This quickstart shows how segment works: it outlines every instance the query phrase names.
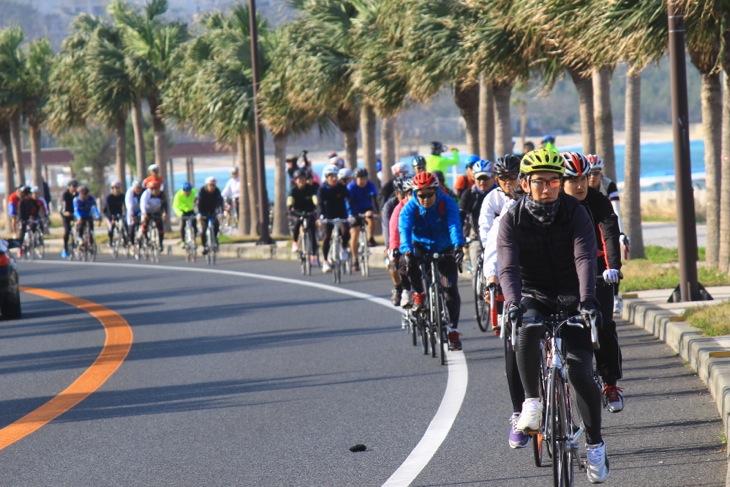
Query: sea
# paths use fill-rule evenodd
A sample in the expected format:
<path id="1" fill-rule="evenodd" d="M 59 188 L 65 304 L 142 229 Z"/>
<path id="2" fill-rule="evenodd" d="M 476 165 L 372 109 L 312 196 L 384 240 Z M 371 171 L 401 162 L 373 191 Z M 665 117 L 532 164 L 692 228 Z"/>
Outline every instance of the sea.
<path id="1" fill-rule="evenodd" d="M 653 142 L 641 144 L 641 191 L 673 191 L 675 186 L 674 179 L 674 147 L 673 142 Z M 692 140 L 690 144 L 690 156 L 693 181 L 695 188 L 703 188 L 705 171 L 704 164 L 704 145 L 702 140 Z M 210 176 L 215 176 L 221 187 L 230 177 L 228 160 L 225 165 L 208 169 L 195 171 L 195 187 L 201 187 L 205 179 Z M 615 145 L 617 183 L 620 189 L 624 180 L 624 167 L 625 145 Z M 274 167 L 266 167 L 266 182 L 269 198 L 272 199 L 274 194 Z M 457 168 L 455 165 L 447 175 L 447 184 L 451 186 L 458 175 L 464 173 L 464 164 L 460 164 Z M 176 189 L 180 187 L 185 180 L 186 175 L 184 171 L 176 171 L 172 182 Z M 320 174 L 327 163 L 323 162 L 313 162 L 313 170 Z M 559 150 L 575 150 L 580 151 L 580 146 L 562 146 Z M 460 153 L 460 159 L 465 162 L 468 154 Z M 402 161 L 409 162 L 411 157 L 403 157 Z"/>

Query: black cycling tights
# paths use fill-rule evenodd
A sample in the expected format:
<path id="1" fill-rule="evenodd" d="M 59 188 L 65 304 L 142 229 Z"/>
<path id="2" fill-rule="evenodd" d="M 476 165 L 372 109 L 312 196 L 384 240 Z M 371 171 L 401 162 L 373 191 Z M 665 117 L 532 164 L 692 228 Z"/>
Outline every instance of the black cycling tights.
<path id="1" fill-rule="evenodd" d="M 602 406 L 600 392 L 593 378 L 593 349 L 589 330 L 572 327 L 564 327 L 562 333 L 563 341 L 567 355 L 568 376 L 575 392 L 577 404 L 585 426 L 588 444 L 596 444 L 602 442 L 601 431 L 601 420 Z M 544 334 L 544 326 L 533 327 L 520 329 L 519 348 L 516 354 L 520 374 L 526 397 L 535 398 L 539 396 L 540 339 Z M 546 306 L 533 298 L 523 298 L 522 303 L 526 310 L 524 314 L 526 318 L 538 316 L 544 316 L 550 312 Z"/>
<path id="2" fill-rule="evenodd" d="M 519 369 L 517 364 L 516 353 L 513 348 L 510 340 L 504 338 L 505 366 L 508 386 L 513 407 L 513 412 L 520 413 L 525 397 L 525 393 L 519 373 Z"/>

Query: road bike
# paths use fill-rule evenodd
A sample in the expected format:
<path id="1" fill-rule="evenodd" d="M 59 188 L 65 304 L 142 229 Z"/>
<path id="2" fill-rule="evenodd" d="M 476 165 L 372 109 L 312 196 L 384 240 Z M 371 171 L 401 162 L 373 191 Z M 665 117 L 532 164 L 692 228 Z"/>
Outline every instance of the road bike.
<path id="1" fill-rule="evenodd" d="M 597 318 L 596 313 L 586 313 L 571 315 L 563 310 L 542 318 L 522 322 L 521 326 L 527 328 L 545 325 L 545 335 L 541 341 L 541 350 L 540 391 L 544 405 L 541 423 L 537 433 L 533 434 L 533 456 L 537 466 L 543 466 L 543 455 L 545 448 L 552 459 L 553 480 L 556 487 L 567 487 L 573 485 L 575 465 L 580 469 L 584 468 L 584 462 L 579 451 L 579 440 L 584 431 L 572 386 L 568 379 L 566 353 L 562 339 L 562 332 L 566 326 L 590 329 L 593 348 L 598 349 Z M 519 324 L 512 321 L 511 343 L 516 344 Z"/>
<path id="2" fill-rule="evenodd" d="M 206 248 L 207 252 L 205 252 L 208 265 L 214 265 L 216 262 L 216 257 L 219 250 L 219 244 L 215 229 L 215 223 L 218 215 L 210 215 L 207 217 L 206 240 Z"/>
<path id="3" fill-rule="evenodd" d="M 496 336 L 500 336 L 502 328 L 503 311 L 504 301 L 504 296 L 499 285 L 493 282 L 487 285 L 487 291 L 489 298 L 489 306 L 490 322 L 492 326 L 492 329 Z"/>
<path id="4" fill-rule="evenodd" d="M 113 256 L 116 260 L 122 252 L 129 256 L 130 246 L 126 226 L 121 215 L 114 215 L 112 218 L 110 233 L 111 237 L 110 240 L 110 245 Z"/>
<path id="5" fill-rule="evenodd" d="M 96 260 L 97 250 L 97 245 L 95 241 L 93 227 L 93 220 L 89 219 L 83 219 L 81 222 L 81 234 L 75 247 L 75 256 L 76 260 L 87 262 L 92 262 Z"/>
<path id="6" fill-rule="evenodd" d="M 45 253 L 45 246 L 42 228 L 39 220 L 31 219 L 24 223 L 25 227 L 25 231 L 24 238 L 22 243 L 23 257 L 24 260 L 42 259 Z"/>
<path id="7" fill-rule="evenodd" d="M 184 248 L 187 262 L 195 262 L 197 258 L 196 228 L 195 226 L 196 218 L 193 214 L 189 216 L 183 216 L 182 219 L 184 223 Z"/>
<path id="8" fill-rule="evenodd" d="M 451 325 L 451 321 L 448 309 L 446 305 L 446 293 L 443 282 L 443 277 L 438 268 L 440 262 L 446 259 L 454 259 L 452 254 L 428 253 L 422 256 L 420 264 L 427 300 L 427 318 L 432 357 L 436 357 L 436 349 L 438 345 L 441 364 L 446 365 L 446 348 L 448 344 L 448 330 Z"/>
<path id="9" fill-rule="evenodd" d="M 356 258 L 362 275 L 365 278 L 369 277 L 369 259 L 371 254 L 369 244 L 368 246 L 369 236 L 367 230 L 367 219 L 375 218 L 377 215 L 368 216 L 364 213 L 358 215 L 360 222 L 360 228 L 358 245 Z"/>
<path id="10" fill-rule="evenodd" d="M 322 219 L 321 221 L 325 224 L 332 224 L 334 227 L 332 231 L 331 244 L 327 258 L 331 268 L 334 283 L 339 284 L 341 281 L 342 272 L 346 272 L 346 261 L 343 257 L 344 252 L 342 245 L 342 233 L 347 228 L 344 226 L 348 221 L 347 219 L 337 218 L 332 219 Z"/>
<path id="11" fill-rule="evenodd" d="M 294 212 L 301 223 L 298 244 L 298 256 L 300 263 L 302 275 L 311 275 L 312 261 L 315 255 L 314 250 L 313 230 L 310 226 L 310 221 L 312 217 L 313 213 L 309 212 Z"/>
<path id="12" fill-rule="evenodd" d="M 479 329 L 483 332 L 487 332 L 491 322 L 491 311 L 490 304 L 486 301 L 487 295 L 487 289 L 486 280 L 483 271 L 483 257 L 482 252 L 479 252 L 476 265 L 472 267 L 472 288 L 474 296 L 476 319 Z M 468 245 L 474 242 L 467 242 Z"/>
<path id="13" fill-rule="evenodd" d="M 140 225 L 139 230 L 137 237 L 137 258 L 141 259 L 143 256 L 146 261 L 159 262 L 159 259 L 161 251 L 160 236 L 158 225 L 161 221 L 161 217 L 151 215 L 148 220 L 146 233 Z"/>
<path id="14" fill-rule="evenodd" d="M 228 201 L 230 209 L 224 213 L 223 219 L 221 223 L 221 232 L 225 235 L 234 235 L 238 230 L 238 208 L 239 202 L 237 198 Z"/>

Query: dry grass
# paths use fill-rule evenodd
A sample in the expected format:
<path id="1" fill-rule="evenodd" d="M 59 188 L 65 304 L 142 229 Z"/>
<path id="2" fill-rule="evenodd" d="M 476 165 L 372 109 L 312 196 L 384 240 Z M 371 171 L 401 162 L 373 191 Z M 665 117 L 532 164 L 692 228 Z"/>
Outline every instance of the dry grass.
<path id="1" fill-rule="evenodd" d="M 696 306 L 688 307 L 683 314 L 683 316 L 691 326 L 701 329 L 707 336 L 717 336 L 730 335 L 730 302 L 725 301 L 717 304 Z"/>

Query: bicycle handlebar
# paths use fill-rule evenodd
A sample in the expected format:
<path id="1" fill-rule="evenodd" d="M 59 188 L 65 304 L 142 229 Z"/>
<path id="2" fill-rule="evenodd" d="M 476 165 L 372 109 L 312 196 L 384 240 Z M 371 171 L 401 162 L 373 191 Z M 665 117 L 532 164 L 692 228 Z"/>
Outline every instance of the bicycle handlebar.
<path id="1" fill-rule="evenodd" d="M 590 328 L 592 345 L 595 351 L 600 349 L 597 326 L 598 316 L 597 310 L 592 310 L 589 312 L 582 312 L 564 319 L 553 315 L 543 318 L 532 317 L 535 318 L 527 322 L 523 320 L 521 325 L 513 313 L 507 314 L 512 327 L 511 334 L 513 348 L 516 352 L 518 348 L 517 344 L 518 330 L 519 326 L 527 328 L 540 326 L 546 323 L 550 323 L 554 325 L 553 333 L 557 333 L 560 328 L 564 325 L 580 328 Z"/>

